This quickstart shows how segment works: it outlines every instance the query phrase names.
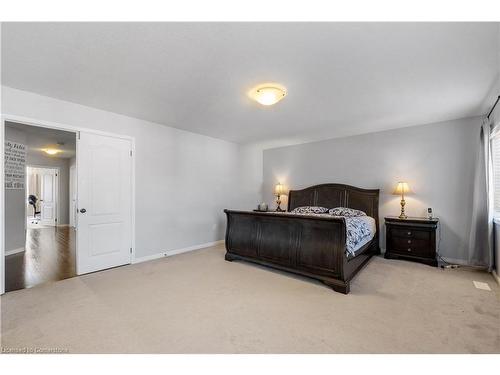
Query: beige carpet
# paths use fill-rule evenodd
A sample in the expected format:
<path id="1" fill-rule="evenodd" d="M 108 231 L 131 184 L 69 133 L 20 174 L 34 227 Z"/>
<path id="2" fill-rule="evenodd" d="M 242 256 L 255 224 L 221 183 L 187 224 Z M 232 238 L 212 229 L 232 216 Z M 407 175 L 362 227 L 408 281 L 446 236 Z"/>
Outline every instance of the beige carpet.
<path id="1" fill-rule="evenodd" d="M 500 353 L 500 291 L 490 274 L 460 270 L 442 270 L 415 263 L 375 258 L 355 278 L 348 296 L 336 293 L 318 282 L 242 262 L 225 262 L 223 246 L 202 250 L 43 285 L 30 289 L 8 293 L 1 298 L 2 324 L 2 347 L 7 348 L 50 348 L 89 353 L 383 353 Z M 477 290 L 471 280 L 488 282 L 493 291 Z"/>

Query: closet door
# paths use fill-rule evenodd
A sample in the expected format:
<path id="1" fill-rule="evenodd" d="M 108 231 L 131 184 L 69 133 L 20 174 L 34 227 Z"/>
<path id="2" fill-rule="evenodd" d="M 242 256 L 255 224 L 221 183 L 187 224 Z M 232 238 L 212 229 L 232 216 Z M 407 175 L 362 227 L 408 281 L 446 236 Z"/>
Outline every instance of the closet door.
<path id="1" fill-rule="evenodd" d="M 77 187 L 78 195 L 77 210 L 78 214 L 77 227 L 77 273 L 82 274 L 131 263 L 132 238 L 132 172 L 131 141 L 126 139 L 85 132 L 81 132 L 78 140 L 77 157 Z"/>

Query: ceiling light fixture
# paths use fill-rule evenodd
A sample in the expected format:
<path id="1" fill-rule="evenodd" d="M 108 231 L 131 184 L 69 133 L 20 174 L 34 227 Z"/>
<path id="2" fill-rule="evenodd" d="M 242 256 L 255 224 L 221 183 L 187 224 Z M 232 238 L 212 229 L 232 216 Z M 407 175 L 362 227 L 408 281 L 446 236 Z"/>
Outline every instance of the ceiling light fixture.
<path id="1" fill-rule="evenodd" d="M 48 149 L 43 149 L 44 152 L 50 155 L 55 155 L 63 151 L 57 149 L 51 148 L 46 148 Z"/>
<path id="2" fill-rule="evenodd" d="M 257 86 L 252 89 L 249 93 L 249 95 L 252 99 L 265 106 L 270 106 L 275 104 L 284 98 L 287 94 L 286 88 L 281 85 L 274 83 L 266 83 Z"/>

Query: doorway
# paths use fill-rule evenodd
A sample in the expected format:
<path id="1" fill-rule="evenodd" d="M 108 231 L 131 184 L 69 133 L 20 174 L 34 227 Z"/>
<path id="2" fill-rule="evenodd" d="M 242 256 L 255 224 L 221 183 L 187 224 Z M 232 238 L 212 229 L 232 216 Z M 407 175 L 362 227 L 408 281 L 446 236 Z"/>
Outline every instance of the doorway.
<path id="1" fill-rule="evenodd" d="M 49 281 L 54 281 L 76 276 L 76 239 L 75 229 L 69 225 L 69 167 L 76 158 L 76 133 L 27 125 L 22 123 L 8 122 L 5 125 L 5 180 L 5 199 L 6 203 L 5 214 L 5 224 L 8 229 L 5 234 L 5 288 L 6 292 L 31 287 Z M 24 218 L 23 223 L 18 219 L 21 212 Z M 63 195 L 68 201 L 64 203 Z"/>
<path id="2" fill-rule="evenodd" d="M 130 137 L 6 115 L 0 124 L 0 157 L 5 157 L 6 163 L 0 163 L 0 247 L 0 294 L 12 289 L 6 287 L 7 275 L 10 264 L 26 264 L 26 249 L 33 244 L 51 242 L 52 252 L 45 250 L 43 254 L 49 259 L 50 267 L 33 267 L 38 270 L 45 269 L 41 274 L 50 275 L 47 280 L 56 280 L 132 263 L 135 258 L 135 165 L 134 138 Z M 36 128 L 38 132 L 64 132 L 74 141 L 74 157 L 70 158 L 67 167 L 54 170 L 54 164 L 38 162 L 27 163 L 25 151 L 30 149 L 27 145 L 12 139 L 7 129 L 14 126 Z M 15 189 L 22 190 L 23 201 L 24 249 L 24 258 L 17 256 L 17 262 L 8 262 L 11 252 L 5 251 L 10 242 L 13 213 L 8 209 L 12 200 L 6 195 Z M 48 145 L 30 146 L 49 155 L 60 155 L 70 143 L 67 138 Z M 21 155 L 15 155 L 14 160 L 24 160 L 26 166 L 33 167 L 29 172 L 34 176 L 37 169 L 48 169 L 30 181 L 28 169 L 17 166 L 14 174 L 12 165 L 8 165 L 7 160 L 11 156 L 13 143 Z M 25 191 L 30 183 L 44 178 L 49 188 L 32 188 L 42 198 L 30 205 L 30 194 Z M 29 270 L 25 267 L 23 272 L 18 272 L 27 281 L 23 287 L 37 285 L 39 277 L 28 276 Z M 33 226 L 46 226 L 53 231 L 27 233 L 31 222 L 26 218 L 33 219 Z M 47 190 L 50 198 L 46 206 L 42 206 Z M 37 247 L 33 252 L 41 252 Z M 44 208 L 48 214 L 43 214 Z"/>
<path id="3" fill-rule="evenodd" d="M 27 228 L 42 228 L 47 226 L 52 227 L 58 225 L 59 209 L 59 178 L 60 172 L 59 168 L 53 167 L 41 167 L 28 165 L 26 169 L 26 183 L 27 221 Z"/>

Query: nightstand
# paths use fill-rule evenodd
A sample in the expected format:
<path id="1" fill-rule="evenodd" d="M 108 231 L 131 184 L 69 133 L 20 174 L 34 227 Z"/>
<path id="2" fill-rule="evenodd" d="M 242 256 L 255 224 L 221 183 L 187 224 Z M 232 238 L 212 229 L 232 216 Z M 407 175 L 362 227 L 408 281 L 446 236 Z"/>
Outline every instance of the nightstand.
<path id="1" fill-rule="evenodd" d="M 425 218 L 409 217 L 406 219 L 401 219 L 397 217 L 385 217 L 386 233 L 386 247 L 385 258 L 410 260 L 419 262 L 434 266 L 439 265 L 436 258 L 438 242 L 437 244 L 439 225 L 439 219 L 435 218 L 429 219 Z"/>

